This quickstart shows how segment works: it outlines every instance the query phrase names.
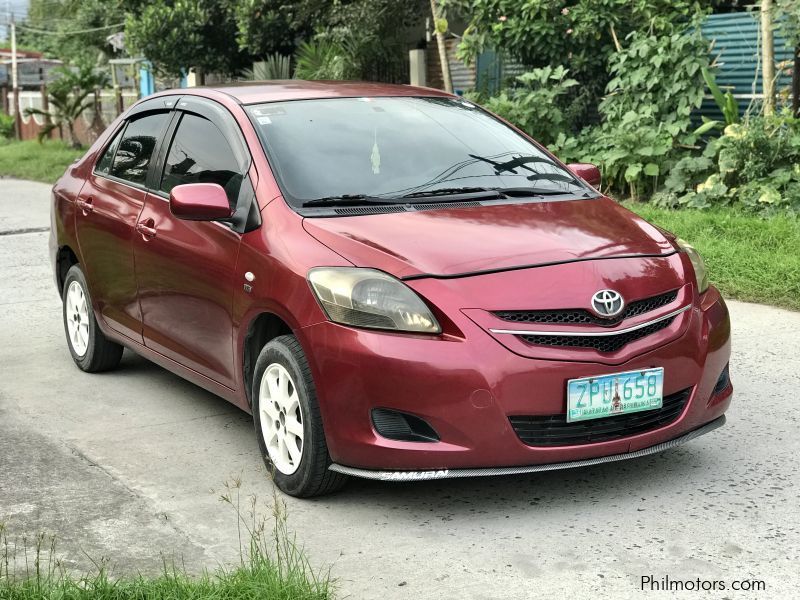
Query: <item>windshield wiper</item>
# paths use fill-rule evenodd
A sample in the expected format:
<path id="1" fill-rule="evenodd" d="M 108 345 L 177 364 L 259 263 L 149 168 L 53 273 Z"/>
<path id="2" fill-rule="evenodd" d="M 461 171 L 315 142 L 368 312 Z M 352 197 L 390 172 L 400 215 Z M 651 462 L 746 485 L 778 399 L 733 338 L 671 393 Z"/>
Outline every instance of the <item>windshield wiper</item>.
<path id="1" fill-rule="evenodd" d="M 563 195 L 589 197 L 588 192 L 579 193 L 580 190 L 575 192 L 549 189 L 521 187 L 510 187 L 508 188 L 497 188 L 498 192 L 508 197 L 548 196 Z"/>
<path id="2" fill-rule="evenodd" d="M 486 200 L 513 198 L 538 197 L 561 195 L 576 195 L 589 196 L 581 193 L 543 188 L 523 187 L 492 188 L 484 187 L 451 187 L 415 192 L 404 195 L 403 198 L 436 198 L 435 202 L 444 202 L 471 199 L 475 200 L 479 199 Z"/>
<path id="3" fill-rule="evenodd" d="M 448 187 L 444 188 L 438 188 L 431 190 L 426 190 L 409 193 L 402 196 L 403 199 L 414 198 L 428 198 L 447 197 L 447 199 L 439 200 L 444 202 L 454 200 L 464 199 L 465 197 L 470 199 L 479 198 L 489 199 L 502 198 L 503 194 L 499 191 L 493 188 L 477 187 Z"/>
<path id="4" fill-rule="evenodd" d="M 393 200 L 364 194 L 347 194 L 343 195 L 323 197 L 305 201 L 300 205 L 303 207 L 321 207 L 333 205 L 342 206 L 375 205 L 385 205 L 396 204 L 397 202 Z"/>

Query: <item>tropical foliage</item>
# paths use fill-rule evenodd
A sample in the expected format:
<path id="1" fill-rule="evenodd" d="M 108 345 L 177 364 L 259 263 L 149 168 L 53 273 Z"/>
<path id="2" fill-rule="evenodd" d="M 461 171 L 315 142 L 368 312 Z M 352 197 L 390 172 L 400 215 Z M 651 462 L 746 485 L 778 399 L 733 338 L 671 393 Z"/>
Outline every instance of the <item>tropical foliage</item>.
<path id="1" fill-rule="evenodd" d="M 756 116 L 747 118 L 743 123 L 727 125 L 722 136 L 710 141 L 701 155 L 688 155 L 681 159 L 665 182 L 664 190 L 654 198 L 656 203 L 665 206 L 683 206 L 706 208 L 716 205 L 733 205 L 767 214 L 787 210 L 800 213 L 800 121 L 787 112 L 769 117 Z"/>
<path id="2" fill-rule="evenodd" d="M 484 107 L 508 120 L 527 132 L 538 141 L 546 145 L 551 145 L 570 126 L 565 108 L 567 93 L 579 83 L 575 79 L 567 78 L 568 70 L 561 66 L 553 68 L 549 66 L 535 69 L 515 78 L 514 86 L 502 91 L 497 95 L 483 99 L 478 93 L 471 98 L 482 103 Z"/>
<path id="3" fill-rule="evenodd" d="M 425 0 L 353 0 L 332 2 L 325 0 L 200 0 L 193 2 L 166 0 L 122 0 L 129 10 L 125 29 L 131 49 L 149 58 L 160 71 L 177 76 L 191 66 L 205 71 L 232 75 L 272 54 L 291 55 L 306 43 L 319 44 L 314 58 L 323 59 L 332 54 L 346 57 L 346 76 L 363 77 L 369 74 L 372 65 L 390 62 L 402 62 L 403 54 L 398 45 L 408 27 L 417 22 L 426 5 Z M 303 47 L 305 54 L 310 52 L 309 47 Z"/>
<path id="4" fill-rule="evenodd" d="M 108 82 L 105 73 L 96 73 L 91 66 L 86 65 L 73 69 L 62 67 L 58 68 L 58 78 L 48 87 L 49 97 L 49 113 L 39 109 L 26 109 L 26 114 L 44 116 L 46 120 L 39 133 L 39 142 L 46 138 L 55 129 L 62 131 L 66 128 L 66 141 L 72 148 L 79 148 L 81 144 L 75 132 L 75 123 L 80 116 L 94 104 L 94 99 L 90 97 L 96 89 L 104 86 Z"/>
<path id="5" fill-rule="evenodd" d="M 295 56 L 296 65 L 295 72 L 295 77 L 300 79 L 315 80 L 340 80 L 347 79 L 355 70 L 355 66 L 348 58 L 348 54 L 343 46 L 328 40 L 320 40 L 315 42 L 305 42 L 301 43 Z"/>
<path id="6" fill-rule="evenodd" d="M 108 40 L 109 36 L 123 31 L 123 24 L 125 20 L 125 10 L 121 0 L 29 0 L 27 20 L 19 26 L 19 43 L 24 47 L 39 50 L 50 56 L 72 63 L 102 64 L 114 55 L 114 49 Z"/>
<path id="7" fill-rule="evenodd" d="M 562 0 L 440 0 L 448 12 L 466 18 L 469 23 L 459 48 L 459 55 L 468 62 L 474 61 L 480 52 L 486 49 L 499 49 L 504 55 L 531 67 L 563 65 L 588 93 L 595 97 L 600 95 L 611 77 L 609 73 L 609 57 L 616 52 L 617 43 L 630 33 L 661 29 L 676 23 L 684 22 L 709 3 L 692 0 L 582 0 L 567 3 Z M 591 120 L 591 105 L 586 105 L 586 109 L 579 117 L 581 126 Z"/>
<path id="8" fill-rule="evenodd" d="M 696 27 L 690 30 L 669 26 L 660 32 L 636 32 L 629 34 L 621 51 L 613 53 L 609 60 L 609 71 L 612 77 L 606 88 L 606 96 L 598 106 L 603 123 L 585 129 L 576 139 L 559 138 L 559 145 L 563 148 L 565 157 L 601 165 L 607 186 L 619 193 L 627 193 L 634 198 L 655 191 L 663 174 L 671 167 L 685 148 L 694 144 L 697 136 L 692 132 L 691 113 L 702 103 L 704 87 L 702 72 L 709 62 L 708 45 Z"/>
<path id="9" fill-rule="evenodd" d="M 229 3 L 210 0 L 184 1 L 158 0 L 144 3 L 129 0 L 129 4 L 141 4 L 138 11 L 128 13 L 125 24 L 126 42 L 134 50 L 149 58 L 158 70 L 169 75 L 179 77 L 191 67 L 197 68 L 202 72 L 216 72 L 232 75 L 251 65 L 250 57 L 233 42 L 237 35 L 237 23 L 230 18 Z"/>
<path id="10" fill-rule="evenodd" d="M 701 105 L 704 90 L 703 73 L 709 66 L 708 44 L 695 27 L 665 25 L 659 32 L 654 29 L 629 34 L 621 43 L 620 49 L 609 56 L 607 70 L 611 78 L 607 84 L 604 97 L 597 108 L 602 122 L 584 128 L 574 135 L 575 121 L 569 122 L 564 92 L 578 84 L 574 79 L 565 80 L 566 69 L 562 67 L 538 69 L 517 79 L 528 84 L 523 88 L 513 88 L 487 100 L 484 105 L 520 126 L 534 137 L 549 145 L 565 160 L 593 162 L 601 166 L 605 185 L 613 191 L 634 197 L 652 193 L 686 147 L 694 144 L 697 139 L 691 119 L 692 111 Z"/>
<path id="11" fill-rule="evenodd" d="M 274 53 L 261 61 L 254 63 L 253 68 L 243 70 L 243 76 L 245 79 L 258 81 L 288 79 L 292 77 L 291 66 L 291 57 L 278 53 Z"/>
<path id="12" fill-rule="evenodd" d="M 14 133 L 14 128 L 15 122 L 13 116 L 0 113 L 0 140 L 7 139 L 12 137 Z"/>

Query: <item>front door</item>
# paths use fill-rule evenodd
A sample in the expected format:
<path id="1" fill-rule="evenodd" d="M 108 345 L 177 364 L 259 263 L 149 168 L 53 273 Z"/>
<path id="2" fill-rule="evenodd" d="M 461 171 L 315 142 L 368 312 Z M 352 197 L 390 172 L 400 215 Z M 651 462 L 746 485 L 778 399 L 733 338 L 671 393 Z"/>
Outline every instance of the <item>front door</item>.
<path id="1" fill-rule="evenodd" d="M 76 216 L 76 232 L 90 292 L 98 312 L 109 327 L 140 343 L 143 341 L 141 315 L 137 298 L 137 284 L 134 263 L 133 245 L 135 228 L 147 196 L 145 184 L 155 148 L 166 128 L 170 114 L 162 111 L 141 116 L 125 124 L 105 149 L 78 196 Z"/>
<path id="2" fill-rule="evenodd" d="M 224 135 L 209 119 L 190 113 L 182 113 L 165 159 L 163 176 L 158 184 L 159 190 L 150 195 L 139 218 L 139 230 L 134 241 L 134 250 L 145 345 L 162 354 L 228 387 L 235 387 L 236 373 L 234 368 L 232 307 L 234 292 L 234 275 L 241 236 L 226 223 L 177 220 L 170 212 L 168 196 L 172 187 L 182 184 L 203 182 L 218 183 L 225 189 L 233 208 L 237 202 L 245 171 L 236 160 Z"/>

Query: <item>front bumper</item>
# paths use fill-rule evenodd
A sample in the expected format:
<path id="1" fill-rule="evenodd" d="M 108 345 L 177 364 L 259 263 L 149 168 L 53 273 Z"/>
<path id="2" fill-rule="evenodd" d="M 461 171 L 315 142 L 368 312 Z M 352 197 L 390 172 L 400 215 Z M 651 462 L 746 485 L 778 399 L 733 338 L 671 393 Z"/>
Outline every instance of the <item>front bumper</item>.
<path id="1" fill-rule="evenodd" d="M 730 358 L 730 327 L 727 308 L 716 290 L 711 287 L 688 311 L 677 337 L 648 351 L 610 363 L 531 358 L 512 352 L 469 318 L 458 319 L 457 325 L 463 336 L 423 336 L 359 330 L 325 322 L 306 327 L 297 332 L 311 366 L 334 470 L 378 478 L 417 479 L 528 472 L 593 464 L 596 459 L 619 460 L 659 451 L 695 437 L 720 425 L 733 393 L 731 385 L 714 393 L 714 387 Z M 552 447 L 528 446 L 521 441 L 508 420 L 510 415 L 554 415 L 566 412 L 566 380 L 657 366 L 665 368 L 664 395 L 691 388 L 691 394 L 679 417 L 666 425 L 643 433 L 602 442 Z M 439 442 L 405 442 L 384 438 L 375 431 L 370 416 L 373 408 L 387 408 L 422 417 L 439 433 Z M 412 471 L 417 474 L 399 476 L 395 473 Z"/>
<path id="2" fill-rule="evenodd" d="M 328 468 L 333 471 L 352 476 L 381 481 L 416 481 L 471 477 L 498 476 L 533 473 L 582 467 L 642 457 L 658 453 L 683 444 L 720 427 L 725 424 L 727 418 L 723 415 L 709 423 L 677 438 L 639 450 L 627 453 L 575 461 L 515 467 L 503 467 L 468 469 L 445 469 L 422 471 L 383 471 L 363 469 L 343 466 L 334 463 Z"/>

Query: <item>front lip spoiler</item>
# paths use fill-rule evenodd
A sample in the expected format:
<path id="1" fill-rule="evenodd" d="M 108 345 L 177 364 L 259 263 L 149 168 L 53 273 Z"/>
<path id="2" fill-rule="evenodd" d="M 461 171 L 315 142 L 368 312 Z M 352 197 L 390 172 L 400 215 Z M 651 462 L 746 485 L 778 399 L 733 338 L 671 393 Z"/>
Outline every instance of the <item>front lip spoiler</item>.
<path id="1" fill-rule="evenodd" d="M 461 469 L 448 469 L 417 471 L 380 471 L 348 467 L 334 463 L 329 466 L 330 470 L 344 474 L 368 479 L 384 481 L 417 481 L 471 477 L 499 476 L 540 472 L 582 467 L 642 457 L 661 452 L 685 443 L 720 427 L 725 424 L 726 418 L 724 414 L 714 420 L 679 437 L 637 451 L 614 455 L 568 462 L 512 467 Z"/>

